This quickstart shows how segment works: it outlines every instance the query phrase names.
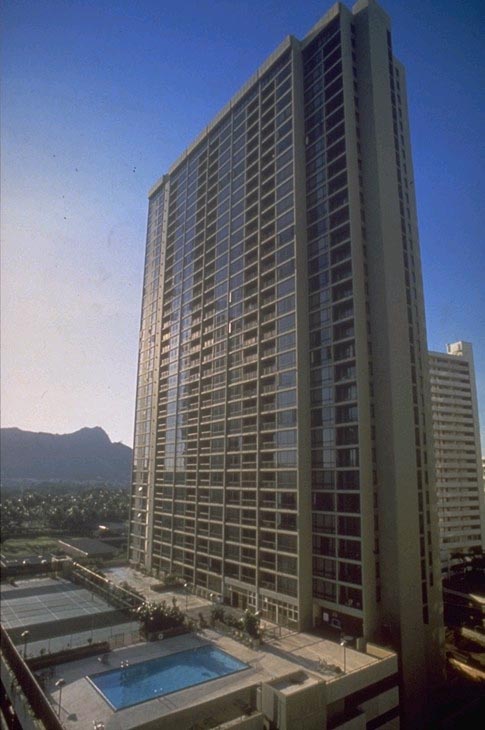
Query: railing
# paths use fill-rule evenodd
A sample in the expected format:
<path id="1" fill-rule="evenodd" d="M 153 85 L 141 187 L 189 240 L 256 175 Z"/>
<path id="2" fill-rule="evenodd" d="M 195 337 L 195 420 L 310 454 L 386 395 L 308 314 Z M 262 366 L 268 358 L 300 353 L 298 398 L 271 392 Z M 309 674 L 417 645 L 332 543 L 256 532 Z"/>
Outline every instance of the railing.
<path id="1" fill-rule="evenodd" d="M 106 578 L 77 563 L 74 563 L 71 578 L 74 583 L 80 583 L 86 586 L 94 592 L 100 595 L 110 604 L 118 608 L 132 609 L 137 608 L 145 602 L 144 598 L 120 586 L 114 584 Z"/>
<path id="2" fill-rule="evenodd" d="M 54 559 L 42 564 L 28 564 L 2 566 L 0 572 L 2 580 L 11 577 L 23 577 L 61 572 L 63 559 Z M 65 559 L 68 563 L 71 559 Z"/>
<path id="3" fill-rule="evenodd" d="M 35 715 L 42 721 L 46 728 L 50 730 L 63 730 L 63 726 L 43 692 L 35 677 L 26 664 L 5 630 L 2 625 L 0 626 L 1 638 L 1 647 L 4 658 L 12 670 L 19 685 Z"/>
<path id="4" fill-rule="evenodd" d="M 120 648 L 125 646 L 129 646 L 144 641 L 144 640 L 139 629 L 131 632 L 125 632 L 112 635 L 109 639 L 109 644 L 111 649 Z"/>

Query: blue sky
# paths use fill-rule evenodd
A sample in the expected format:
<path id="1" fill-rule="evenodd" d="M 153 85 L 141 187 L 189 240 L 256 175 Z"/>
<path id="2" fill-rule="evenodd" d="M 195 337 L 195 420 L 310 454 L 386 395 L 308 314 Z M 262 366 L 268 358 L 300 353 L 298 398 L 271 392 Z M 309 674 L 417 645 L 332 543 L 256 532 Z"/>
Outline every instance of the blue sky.
<path id="1" fill-rule="evenodd" d="M 3 0 L 2 179 L 3 302 L 2 425 L 64 433 L 87 425 L 104 427 L 113 440 L 132 441 L 138 333 L 147 203 L 146 194 L 151 186 L 288 33 L 301 38 L 331 5 L 323 1 L 205 0 L 168 3 L 163 0 Z M 383 0 L 382 5 L 392 18 L 394 53 L 406 65 L 430 350 L 444 350 L 446 341 L 467 340 L 474 344 L 482 427 L 485 432 L 485 253 L 483 235 L 483 88 L 484 51 L 479 33 L 484 21 L 483 4 L 477 0 Z"/>

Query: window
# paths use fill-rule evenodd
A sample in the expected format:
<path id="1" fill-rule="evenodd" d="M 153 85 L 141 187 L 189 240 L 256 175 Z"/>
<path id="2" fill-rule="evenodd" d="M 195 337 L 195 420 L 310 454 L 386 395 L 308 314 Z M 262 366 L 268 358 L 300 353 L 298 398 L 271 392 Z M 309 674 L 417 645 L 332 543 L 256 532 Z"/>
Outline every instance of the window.
<path id="1" fill-rule="evenodd" d="M 348 471 L 341 471 L 337 473 L 337 489 L 342 490 L 358 490 L 360 485 L 359 476 L 359 471 Z"/>
<path id="2" fill-rule="evenodd" d="M 293 578 L 278 576 L 277 579 L 277 591 L 284 594 L 292 596 L 297 596 L 297 581 Z"/>
<path id="3" fill-rule="evenodd" d="M 277 566 L 278 571 L 292 575 L 297 575 L 297 561 L 296 557 L 291 557 L 283 555 L 278 555 Z"/>
<path id="4" fill-rule="evenodd" d="M 339 539 L 338 544 L 338 551 L 339 557 L 342 557 L 354 560 L 361 560 L 361 545 L 359 541 L 355 540 Z"/>
<path id="5" fill-rule="evenodd" d="M 336 579 L 336 562 L 327 558 L 315 557 L 313 559 L 313 573 L 315 576 L 319 576 L 332 579 Z"/>
<path id="6" fill-rule="evenodd" d="M 358 517 L 338 516 L 338 531 L 340 535 L 343 535 L 360 537 L 360 518 Z"/>
<path id="7" fill-rule="evenodd" d="M 282 410 L 284 411 L 279 411 L 277 415 L 277 419 L 278 427 L 283 428 L 288 427 L 292 427 L 296 425 L 296 410 Z"/>
<path id="8" fill-rule="evenodd" d="M 313 552 L 320 555 L 329 556 L 335 556 L 336 552 L 336 540 L 333 538 L 326 537 L 318 535 L 313 535 L 312 542 Z"/>
<path id="9" fill-rule="evenodd" d="M 335 498 L 334 494 L 326 492 L 312 492 L 312 509 L 317 511 L 321 511 L 332 512 L 335 510 Z"/>
<path id="10" fill-rule="evenodd" d="M 345 405 L 343 406 L 337 406 L 336 411 L 336 423 L 340 424 L 352 422 L 358 420 L 358 410 L 356 405 Z"/>
<path id="11" fill-rule="evenodd" d="M 277 446 L 279 447 L 296 446 L 296 430 L 287 430 L 283 431 L 277 432 L 276 436 Z"/>
<path id="12" fill-rule="evenodd" d="M 277 538 L 278 542 L 277 543 L 279 551 L 290 552 L 295 553 L 297 549 L 297 540 L 295 535 L 278 534 Z"/>
<path id="13" fill-rule="evenodd" d="M 277 320 L 276 325 L 277 323 L 277 329 L 278 335 L 288 331 L 294 329 L 295 325 L 295 314 L 289 314 Z"/>
<path id="14" fill-rule="evenodd" d="M 335 516 L 327 514 L 312 514 L 312 523 L 313 531 L 317 533 L 328 533 L 332 534 L 335 533 Z M 345 518 L 348 519 L 354 519 L 352 518 Z M 343 517 L 338 519 L 344 519 Z M 359 530 L 360 528 L 360 522 L 359 524 Z"/>
<path id="15" fill-rule="evenodd" d="M 314 596 L 324 599 L 331 602 L 336 602 L 336 584 L 328 581 L 317 579 L 313 579 L 313 592 Z"/>
<path id="16" fill-rule="evenodd" d="M 277 340 L 278 346 L 278 351 L 281 352 L 295 347 L 295 333 L 290 333 L 292 334 L 287 334 L 279 336 Z"/>
<path id="17" fill-rule="evenodd" d="M 287 408 L 296 404 L 296 390 L 289 390 L 287 391 L 279 392 L 276 397 L 276 408 Z"/>
<path id="18" fill-rule="evenodd" d="M 358 494 L 338 494 L 337 499 L 337 508 L 339 512 L 344 512 L 360 514 L 360 498 Z"/>
<path id="19" fill-rule="evenodd" d="M 337 452 L 337 467 L 354 467 L 359 465 L 359 450 L 356 448 L 347 448 L 343 449 L 339 449 Z"/>
<path id="20" fill-rule="evenodd" d="M 339 593 L 339 601 L 342 605 L 346 605 L 353 608 L 362 609 L 362 591 L 358 589 L 347 586 L 340 586 Z"/>

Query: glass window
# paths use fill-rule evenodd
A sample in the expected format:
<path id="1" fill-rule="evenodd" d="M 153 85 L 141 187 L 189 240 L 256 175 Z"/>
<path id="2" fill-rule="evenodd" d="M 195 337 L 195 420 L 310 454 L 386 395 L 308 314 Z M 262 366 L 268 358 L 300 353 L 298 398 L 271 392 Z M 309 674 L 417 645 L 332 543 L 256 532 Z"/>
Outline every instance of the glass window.
<path id="1" fill-rule="evenodd" d="M 277 303 L 277 314 L 280 315 L 289 312 L 293 311 L 295 307 L 295 300 L 294 296 L 289 296 L 282 300 Z"/>
<path id="2" fill-rule="evenodd" d="M 282 428 L 291 427 L 296 425 L 296 410 L 293 409 L 289 410 L 278 411 L 277 418 L 278 427 Z M 294 475 L 292 475 L 293 479 L 294 481 Z"/>
<path id="3" fill-rule="evenodd" d="M 294 260 L 290 260 L 278 266 L 277 271 L 277 279 L 280 280 L 284 279 L 294 274 L 295 266 Z"/>
<path id="4" fill-rule="evenodd" d="M 338 521 L 338 530 L 340 535 L 344 535 L 360 537 L 361 528 L 360 527 L 360 517 L 339 516 Z"/>
<path id="5" fill-rule="evenodd" d="M 313 575 L 320 576 L 332 579 L 336 579 L 336 561 L 326 558 L 318 557 L 313 557 Z"/>
<path id="6" fill-rule="evenodd" d="M 295 291 L 295 284 L 294 277 L 277 285 L 277 294 L 278 298 L 290 293 Z"/>
<path id="7" fill-rule="evenodd" d="M 316 597 L 322 598 L 328 601 L 332 602 L 336 602 L 336 584 L 325 580 L 313 579 L 313 592 Z"/>
<path id="8" fill-rule="evenodd" d="M 296 361 L 296 355 L 295 351 L 290 351 L 292 352 L 287 352 L 282 354 L 278 356 L 277 360 L 278 364 L 278 370 L 282 370 L 294 366 Z"/>
<path id="9" fill-rule="evenodd" d="M 339 557 L 342 557 L 354 560 L 361 560 L 361 545 L 360 541 L 356 540 L 341 539 L 340 538 L 338 542 L 338 551 Z"/>
<path id="10" fill-rule="evenodd" d="M 295 369 L 290 371 L 286 371 L 278 374 L 278 388 L 281 389 L 290 387 L 294 387 L 296 383 L 296 373 Z"/>
<path id="11" fill-rule="evenodd" d="M 280 352 L 285 350 L 290 349 L 295 347 L 295 332 L 288 334 L 281 335 L 277 339 L 277 348 Z"/>
<path id="12" fill-rule="evenodd" d="M 295 325 L 295 314 L 289 314 L 277 320 L 276 324 L 277 326 L 277 332 L 280 334 L 294 329 Z"/>
<path id="13" fill-rule="evenodd" d="M 277 433 L 276 436 L 277 447 L 296 446 L 296 430 L 285 430 Z M 353 494 L 348 496 L 354 496 Z M 356 511 L 354 510 L 348 510 L 351 511 Z"/>
<path id="14" fill-rule="evenodd" d="M 312 509 L 318 511 L 331 512 L 335 511 L 335 498 L 334 494 L 327 492 L 312 492 Z"/>
<path id="15" fill-rule="evenodd" d="M 335 516 L 331 514 L 314 513 L 312 516 L 312 527 L 314 532 L 319 533 L 328 533 L 332 534 L 335 533 L 336 527 Z M 346 518 L 349 519 L 354 519 L 352 518 Z"/>
<path id="16" fill-rule="evenodd" d="M 358 494 L 338 494 L 338 499 L 337 503 L 339 512 L 344 512 L 360 514 L 360 498 Z"/>
<path id="17" fill-rule="evenodd" d="M 353 583 L 359 585 L 362 583 L 362 575 L 361 566 L 356 564 L 351 563 L 339 562 L 339 580 L 350 583 Z"/>
<path id="18" fill-rule="evenodd" d="M 335 556 L 336 552 L 336 542 L 335 538 L 331 538 L 318 535 L 313 535 L 312 540 L 313 552 L 317 554 L 332 556 Z"/>
<path id="19" fill-rule="evenodd" d="M 277 408 L 287 408 L 296 405 L 296 390 L 288 390 L 288 391 L 284 391 L 277 393 Z"/>

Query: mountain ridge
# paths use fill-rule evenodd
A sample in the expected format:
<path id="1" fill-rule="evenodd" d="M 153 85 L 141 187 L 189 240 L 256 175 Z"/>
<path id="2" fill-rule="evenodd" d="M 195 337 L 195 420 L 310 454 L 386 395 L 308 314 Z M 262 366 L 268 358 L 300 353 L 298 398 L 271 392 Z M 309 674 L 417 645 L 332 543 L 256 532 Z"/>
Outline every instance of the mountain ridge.
<path id="1" fill-rule="evenodd" d="M 131 477 L 132 449 L 120 442 L 112 442 L 106 432 L 99 426 L 82 428 L 74 432 L 66 434 L 26 431 L 16 427 L 0 428 L 0 473 L 2 482 L 14 480 L 54 481 L 69 480 L 77 482 L 99 481 L 122 485 L 129 485 Z"/>

